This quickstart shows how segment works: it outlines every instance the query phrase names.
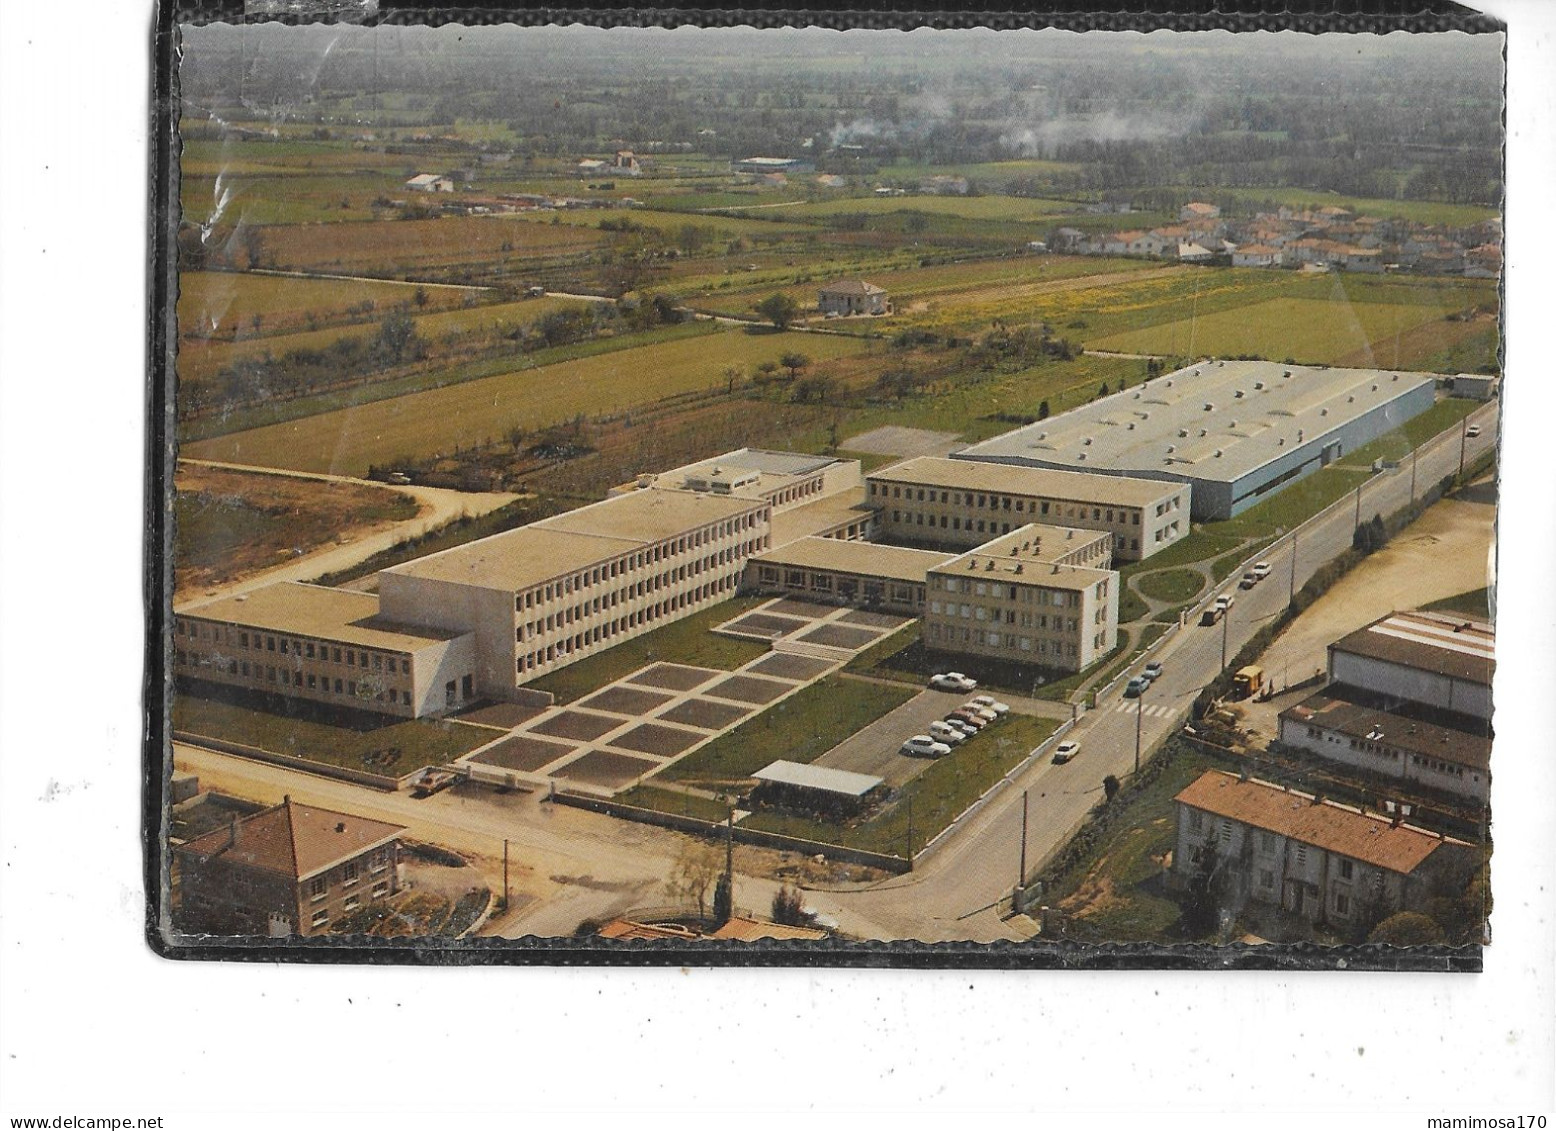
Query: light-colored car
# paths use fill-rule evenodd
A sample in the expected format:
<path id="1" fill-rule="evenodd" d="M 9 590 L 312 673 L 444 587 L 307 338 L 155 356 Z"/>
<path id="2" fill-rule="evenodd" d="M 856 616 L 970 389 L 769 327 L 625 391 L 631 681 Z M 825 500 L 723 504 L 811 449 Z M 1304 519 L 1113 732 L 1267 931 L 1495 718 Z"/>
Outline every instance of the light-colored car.
<path id="1" fill-rule="evenodd" d="M 1244 574 L 1239 583 L 1239 588 L 1246 590 L 1251 589 L 1258 583 L 1259 578 L 1251 571 Z"/>
<path id="2" fill-rule="evenodd" d="M 1147 663 L 1140 674 L 1144 678 L 1148 680 L 1153 681 L 1161 675 L 1163 670 L 1163 665 L 1161 661 L 1154 660 Z"/>
<path id="3" fill-rule="evenodd" d="M 979 728 L 971 722 L 956 716 L 950 716 L 943 720 L 945 725 L 960 732 L 966 737 L 972 737 L 979 733 Z"/>
<path id="4" fill-rule="evenodd" d="M 1136 676 L 1129 680 L 1123 692 L 1123 698 L 1136 698 L 1143 694 L 1150 684 L 1150 680 L 1142 676 Z"/>
<path id="5" fill-rule="evenodd" d="M 953 723 L 959 721 L 971 727 L 976 731 L 980 730 L 987 726 L 989 720 L 982 715 L 963 709 L 959 709 L 950 713 L 946 717 L 946 721 Z"/>
<path id="6" fill-rule="evenodd" d="M 1071 740 L 1060 742 L 1055 748 L 1052 759 L 1053 764 L 1064 764 L 1073 758 L 1079 751 L 1079 742 Z"/>
<path id="7" fill-rule="evenodd" d="M 991 723 L 998 720 L 999 716 L 996 712 L 991 709 L 981 706 L 975 703 L 970 702 L 963 705 L 962 710 L 976 715 Z"/>
<path id="8" fill-rule="evenodd" d="M 904 742 L 900 748 L 900 752 L 906 755 L 938 758 L 947 755 L 951 752 L 951 747 L 945 743 L 936 741 L 928 735 L 915 735 Z"/>
<path id="9" fill-rule="evenodd" d="M 1223 612 L 1229 611 L 1235 602 L 1235 596 L 1229 593 L 1217 596 L 1215 600 L 1215 607 L 1219 609 Z"/>
<path id="10" fill-rule="evenodd" d="M 1471 425 L 1467 427 L 1465 435 L 1469 438 L 1477 438 L 1481 433 L 1481 429 L 1479 425 Z"/>
<path id="11" fill-rule="evenodd" d="M 975 689 L 977 685 L 977 681 L 959 672 L 948 672 L 935 674 L 929 681 L 931 687 L 942 690 L 967 691 Z"/>
<path id="12" fill-rule="evenodd" d="M 928 725 L 928 735 L 937 741 L 953 746 L 959 745 L 967 740 L 968 734 L 960 728 L 940 720 L 935 720 Z"/>
<path id="13" fill-rule="evenodd" d="M 1272 568 L 1271 563 L 1262 561 L 1256 563 L 1252 568 L 1251 572 L 1257 580 L 1262 580 L 1270 575 Z"/>
<path id="14" fill-rule="evenodd" d="M 992 711 L 998 716 L 1003 716 L 1010 712 L 1010 706 L 987 695 L 981 695 L 971 698 L 970 703 L 986 710 Z"/>

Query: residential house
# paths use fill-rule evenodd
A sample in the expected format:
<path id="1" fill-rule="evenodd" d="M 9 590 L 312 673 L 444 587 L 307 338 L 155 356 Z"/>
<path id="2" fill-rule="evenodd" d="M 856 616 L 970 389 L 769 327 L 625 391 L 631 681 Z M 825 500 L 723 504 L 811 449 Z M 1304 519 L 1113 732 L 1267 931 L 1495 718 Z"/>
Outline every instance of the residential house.
<path id="1" fill-rule="evenodd" d="M 822 314 L 855 315 L 880 315 L 890 313 L 892 308 L 887 290 L 866 280 L 845 280 L 821 287 L 818 297 L 819 308 Z"/>
<path id="2" fill-rule="evenodd" d="M 174 848 L 179 871 L 180 924 L 191 933 L 280 937 L 317 935 L 327 931 L 332 923 L 366 905 L 392 896 L 398 889 L 399 838 L 404 827 L 347 813 L 296 803 L 288 796 L 279 804 L 221 827 Z"/>
<path id="3" fill-rule="evenodd" d="M 1253 243 L 1238 247 L 1232 254 L 1232 262 L 1234 267 L 1249 267 L 1266 268 L 1280 266 L 1282 261 L 1281 250 L 1275 247 L 1258 243 Z"/>
<path id="4" fill-rule="evenodd" d="M 1402 818 L 1379 815 L 1256 779 L 1210 769 L 1176 795 L 1177 827 L 1170 882 L 1181 889 L 1206 870 L 1220 875 L 1224 882 L 1223 906 L 1237 911 L 1250 903 L 1279 908 L 1308 922 L 1338 929 L 1366 930 L 1397 910 L 1421 910 L 1440 892 L 1461 890 L 1479 861 L 1473 845 L 1403 823 Z"/>
<path id="5" fill-rule="evenodd" d="M 448 176 L 428 173 L 424 173 L 411 177 L 404 184 L 407 189 L 414 191 L 432 193 L 453 193 L 455 186 L 454 180 Z"/>
<path id="6" fill-rule="evenodd" d="M 1221 214 L 1220 208 L 1213 204 L 1202 202 L 1189 202 L 1180 211 L 1179 217 L 1182 221 L 1205 220 L 1213 220 L 1219 218 Z"/>

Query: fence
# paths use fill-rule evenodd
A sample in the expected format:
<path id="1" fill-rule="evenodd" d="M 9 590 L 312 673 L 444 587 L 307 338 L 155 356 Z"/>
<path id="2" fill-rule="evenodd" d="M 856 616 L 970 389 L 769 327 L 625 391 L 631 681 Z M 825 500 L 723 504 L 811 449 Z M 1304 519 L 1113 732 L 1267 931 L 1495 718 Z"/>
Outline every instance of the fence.
<path id="1" fill-rule="evenodd" d="M 732 829 L 733 839 L 743 844 L 811 855 L 823 854 L 830 859 L 850 862 L 899 874 L 911 871 L 912 861 L 896 856 L 743 827 L 737 824 Z M 616 801 L 559 790 L 550 799 L 555 802 L 642 823 L 705 835 L 727 835 L 732 827 L 725 823 L 627 805 Z"/>
<path id="2" fill-rule="evenodd" d="M 236 756 L 269 763 L 367 786 L 389 792 L 393 792 L 403 788 L 427 768 L 421 767 L 400 777 L 393 777 L 326 764 L 295 756 L 283 754 L 244 744 L 175 730 L 172 734 L 172 740 Z"/>

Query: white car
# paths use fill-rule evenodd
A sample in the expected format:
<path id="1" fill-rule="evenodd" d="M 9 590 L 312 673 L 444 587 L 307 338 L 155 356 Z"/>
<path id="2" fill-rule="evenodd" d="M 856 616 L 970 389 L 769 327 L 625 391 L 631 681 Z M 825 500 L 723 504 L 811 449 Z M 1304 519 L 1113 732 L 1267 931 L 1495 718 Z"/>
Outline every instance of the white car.
<path id="1" fill-rule="evenodd" d="M 948 672 L 934 675 L 929 682 L 931 687 L 942 690 L 963 691 L 969 691 L 975 689 L 977 685 L 977 681 L 959 672 Z"/>
<path id="2" fill-rule="evenodd" d="M 944 725 L 958 731 L 966 738 L 970 738 L 979 733 L 979 728 L 965 719 L 954 716 L 949 716 L 943 720 Z"/>
<path id="3" fill-rule="evenodd" d="M 1257 580 L 1261 580 L 1269 576 L 1272 570 L 1270 563 L 1261 561 L 1256 563 L 1252 568 L 1251 573 Z"/>
<path id="4" fill-rule="evenodd" d="M 1080 743 L 1071 740 L 1059 743 L 1055 748 L 1052 759 L 1053 764 L 1063 764 L 1071 760 L 1078 752 Z"/>
<path id="5" fill-rule="evenodd" d="M 1481 433 L 1481 429 L 1479 425 L 1470 425 L 1466 430 L 1466 436 L 1469 438 L 1477 438 Z"/>
<path id="6" fill-rule="evenodd" d="M 1008 704 L 995 700 L 992 696 L 986 695 L 974 696 L 968 703 L 975 705 L 986 710 L 992 711 L 998 716 L 1003 716 L 1009 712 L 1010 708 Z"/>
<path id="7" fill-rule="evenodd" d="M 954 747 L 966 741 L 969 735 L 961 729 L 941 720 L 937 720 L 930 723 L 928 727 L 928 734 L 935 740 Z"/>
<path id="8" fill-rule="evenodd" d="M 998 720 L 999 716 L 995 711 L 972 702 L 968 702 L 962 706 L 961 711 L 974 715 L 990 723 Z"/>
<path id="9" fill-rule="evenodd" d="M 905 741 L 900 748 L 901 753 L 911 756 L 924 756 L 936 758 L 951 754 L 951 747 L 944 743 L 936 741 L 928 735 L 916 735 Z"/>
<path id="10" fill-rule="evenodd" d="M 1231 594 L 1224 594 L 1216 597 L 1215 602 L 1215 607 L 1224 613 L 1230 610 L 1235 602 L 1235 597 Z"/>

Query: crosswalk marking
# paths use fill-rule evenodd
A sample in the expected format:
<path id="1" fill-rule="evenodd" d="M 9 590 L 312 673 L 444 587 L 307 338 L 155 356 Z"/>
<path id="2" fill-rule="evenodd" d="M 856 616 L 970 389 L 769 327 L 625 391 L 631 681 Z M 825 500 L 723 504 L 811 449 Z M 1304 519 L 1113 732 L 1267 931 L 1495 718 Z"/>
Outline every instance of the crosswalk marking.
<path id="1" fill-rule="evenodd" d="M 1137 706 L 1137 702 L 1125 700 L 1114 705 L 1114 712 L 1133 715 L 1138 710 L 1147 716 L 1159 718 L 1171 717 L 1175 712 L 1172 708 L 1156 705 L 1149 705 Z"/>

